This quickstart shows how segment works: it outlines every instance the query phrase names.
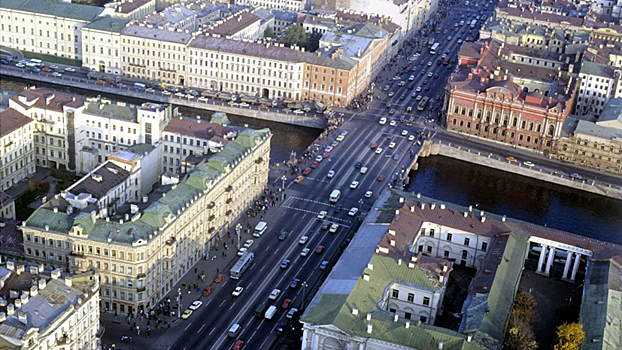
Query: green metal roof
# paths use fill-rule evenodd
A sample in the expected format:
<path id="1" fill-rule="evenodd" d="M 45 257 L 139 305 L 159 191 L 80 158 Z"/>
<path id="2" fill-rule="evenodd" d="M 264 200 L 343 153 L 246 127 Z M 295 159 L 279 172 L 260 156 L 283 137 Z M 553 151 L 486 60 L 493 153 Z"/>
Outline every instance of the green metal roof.
<path id="1" fill-rule="evenodd" d="M 59 17 L 87 21 L 92 21 L 103 12 L 104 8 L 94 6 L 77 4 L 55 0 L 2 0 L 0 3 L 0 7 L 15 10 Z"/>
<path id="2" fill-rule="evenodd" d="M 82 27 L 94 30 L 107 31 L 111 32 L 120 33 L 130 21 L 130 20 L 123 19 L 111 17 L 103 17 L 92 22 Z"/>
<path id="3" fill-rule="evenodd" d="M 98 99 L 89 103 L 83 112 L 97 116 L 122 120 L 126 120 L 132 122 L 137 122 L 137 110 L 135 106 L 121 106 L 115 103 L 106 103 L 100 99 Z"/>

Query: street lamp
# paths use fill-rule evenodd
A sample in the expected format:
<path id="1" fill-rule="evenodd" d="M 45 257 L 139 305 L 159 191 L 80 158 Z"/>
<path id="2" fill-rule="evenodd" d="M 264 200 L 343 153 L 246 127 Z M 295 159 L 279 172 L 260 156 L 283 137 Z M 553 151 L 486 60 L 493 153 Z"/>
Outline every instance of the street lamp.
<path id="1" fill-rule="evenodd" d="M 181 288 L 178 288 L 178 315 L 177 315 L 179 319 L 181 316 Z"/>
<path id="2" fill-rule="evenodd" d="M 301 309 L 304 310 L 304 306 L 305 296 L 306 287 L 308 287 L 308 286 L 306 282 L 307 281 L 303 281 L 302 283 L 303 291 L 302 298 Z"/>
<path id="3" fill-rule="evenodd" d="M 237 223 L 236 228 L 237 239 L 238 239 L 237 246 L 238 252 L 240 249 L 240 232 L 242 228 L 242 225 L 239 223 Z"/>
<path id="4" fill-rule="evenodd" d="M 359 211 L 360 213 L 361 209 L 363 203 L 363 199 L 359 199 L 358 203 L 359 205 Z"/>
<path id="5" fill-rule="evenodd" d="M 284 174 L 281 178 L 282 182 L 282 201 L 284 198 L 285 191 L 284 193 L 285 182 L 287 179 L 287 178 Z"/>

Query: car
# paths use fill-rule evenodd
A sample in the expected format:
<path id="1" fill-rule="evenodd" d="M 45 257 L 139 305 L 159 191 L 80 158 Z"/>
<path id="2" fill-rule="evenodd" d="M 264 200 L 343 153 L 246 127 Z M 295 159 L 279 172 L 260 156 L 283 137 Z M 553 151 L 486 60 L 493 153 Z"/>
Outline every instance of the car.
<path id="1" fill-rule="evenodd" d="M 453 68 L 452 65 L 448 65 L 447 68 L 447 70 L 451 70 Z"/>
<path id="2" fill-rule="evenodd" d="M 217 283 L 221 283 L 224 278 L 224 274 L 219 274 L 215 277 L 214 282 Z"/>
<path id="3" fill-rule="evenodd" d="M 237 286 L 232 293 L 233 298 L 234 297 L 238 297 L 243 292 L 244 288 L 240 286 Z"/>
<path id="4" fill-rule="evenodd" d="M 402 100 L 404 100 L 406 97 L 406 95 L 404 94 L 402 94 L 399 99 Z"/>
<path id="5" fill-rule="evenodd" d="M 383 89 L 385 92 L 389 90 L 390 89 L 390 85 L 388 84 L 386 84 Z"/>
<path id="6" fill-rule="evenodd" d="M 418 97 L 416 92 L 412 93 L 411 97 L 416 99 Z"/>
<path id="7" fill-rule="evenodd" d="M 299 183 L 303 181 L 305 177 L 301 175 L 299 175 L 294 181 L 295 183 Z"/>
<path id="8" fill-rule="evenodd" d="M 327 221 L 324 221 L 321 228 L 322 230 L 326 230 L 330 227 L 331 223 Z"/>
<path id="9" fill-rule="evenodd" d="M 311 168 L 305 168 L 302 173 L 304 175 L 309 175 L 311 171 Z"/>
<path id="10" fill-rule="evenodd" d="M 276 288 L 272 290 L 268 298 L 270 300 L 276 300 L 281 293 L 281 290 Z"/>
<path id="11" fill-rule="evenodd" d="M 41 70 L 44 72 L 51 72 L 51 69 L 47 67 L 43 67 Z M 7 61 L 6 63 L 8 63 Z"/>
<path id="12" fill-rule="evenodd" d="M 287 324 L 285 323 L 280 323 L 275 329 L 275 333 L 278 335 L 280 335 L 286 330 L 287 326 Z"/>
<path id="13" fill-rule="evenodd" d="M 57 72 L 53 72 L 52 75 L 56 77 L 61 77 L 62 75 L 62 73 Z"/>
<path id="14" fill-rule="evenodd" d="M 334 176 L 335 175 L 335 171 L 334 170 L 330 170 L 327 174 L 327 178 L 332 179 Z"/>
<path id="15" fill-rule="evenodd" d="M 583 180 L 583 177 L 577 173 L 574 173 L 570 174 L 570 176 L 572 179 L 579 180 Z"/>
<path id="16" fill-rule="evenodd" d="M 352 189 L 356 189 L 358 187 L 359 183 L 359 181 L 354 181 L 350 184 L 350 188 Z"/>
<path id="17" fill-rule="evenodd" d="M 340 132 L 341 137 L 342 136 L 346 136 L 348 133 L 348 131 L 344 130 Z"/>
<path id="18" fill-rule="evenodd" d="M 384 181 L 385 177 L 385 175 L 379 175 L 377 179 L 377 181 L 381 182 Z"/>
<path id="19" fill-rule="evenodd" d="M 294 110 L 293 113 L 296 114 L 304 114 L 304 111 L 300 110 Z"/>
<path id="20" fill-rule="evenodd" d="M 412 90 L 414 88 L 414 84 L 409 84 L 407 88 L 410 90 Z"/>
<path id="21" fill-rule="evenodd" d="M 56 65 L 50 65 L 49 68 L 54 70 L 60 68 Z"/>
<path id="22" fill-rule="evenodd" d="M 363 174 L 367 174 L 365 173 L 369 170 L 368 169 L 367 167 L 363 167 L 360 169 L 360 173 Z"/>
<path id="23" fill-rule="evenodd" d="M 535 164 L 529 161 L 525 161 L 524 163 L 523 161 L 523 165 L 530 167 L 536 166 L 535 165 Z"/>
<path id="24" fill-rule="evenodd" d="M 391 142 L 388 147 L 391 149 L 395 147 L 396 146 L 395 142 Z"/>
<path id="25" fill-rule="evenodd" d="M 428 80 L 424 80 L 422 83 L 423 85 L 427 85 L 428 84 Z"/>
<path id="26" fill-rule="evenodd" d="M 242 350 L 244 347 L 245 342 L 242 340 L 237 340 L 234 344 L 232 348 L 230 349 L 235 350 Z"/>
<path id="27" fill-rule="evenodd" d="M 422 91 L 422 89 L 420 86 L 416 88 L 418 89 L 415 90 L 416 93 L 417 91 L 417 93 Z"/>
<path id="28" fill-rule="evenodd" d="M 70 67 L 66 67 L 64 70 L 68 72 L 74 72 L 77 70 L 74 68 Z"/>
<path id="29" fill-rule="evenodd" d="M 427 65 L 429 67 L 431 67 L 433 65 L 432 61 L 429 61 Z"/>
<path id="30" fill-rule="evenodd" d="M 332 224 L 331 225 L 329 231 L 331 233 L 336 233 L 337 229 L 338 231 L 339 225 L 334 223 Z"/>
<path id="31" fill-rule="evenodd" d="M 423 68 L 420 72 L 421 75 L 425 75 L 426 74 L 426 70 L 424 69 Z"/>
<path id="32" fill-rule="evenodd" d="M 319 245 L 319 247 L 318 245 L 315 251 L 315 253 L 320 254 L 323 252 L 324 248 L 324 246 L 323 245 Z"/>
<path id="33" fill-rule="evenodd" d="M 265 105 L 261 104 L 263 105 L 259 105 L 258 108 L 259 109 L 269 109 L 269 107 Z"/>
<path id="34" fill-rule="evenodd" d="M 291 261 L 287 259 L 285 260 L 284 260 L 280 266 L 281 269 L 285 269 L 289 266 L 290 262 Z"/>
<path id="35" fill-rule="evenodd" d="M 366 198 L 371 198 L 373 196 L 373 192 L 371 191 L 367 191 L 364 196 Z"/>
<path id="36" fill-rule="evenodd" d="M 183 319 L 187 319 L 192 315 L 193 311 L 189 309 L 185 310 L 181 317 Z"/>
<path id="37" fill-rule="evenodd" d="M 405 85 L 406 84 L 405 81 L 400 81 L 398 84 L 399 87 L 401 87 Z"/>
<path id="38" fill-rule="evenodd" d="M 322 261 L 319 267 L 320 270 L 325 270 L 329 262 L 327 261 Z"/>
<path id="39" fill-rule="evenodd" d="M 168 91 L 165 90 L 160 93 L 163 95 L 168 96 L 172 95 L 172 93 Z"/>
<path id="40" fill-rule="evenodd" d="M 180 98 L 184 98 L 186 95 L 180 92 L 178 92 L 173 95 Z M 230 102 L 228 103 L 233 106 L 234 103 L 236 103 L 232 101 Z"/>
<path id="41" fill-rule="evenodd" d="M 409 81 L 411 81 L 415 80 L 415 76 L 413 75 L 412 74 L 409 78 Z"/>
<path id="42" fill-rule="evenodd" d="M 342 204 L 337 204 L 334 208 L 334 212 L 337 213 L 338 213 L 342 210 L 343 206 Z"/>
<path id="43" fill-rule="evenodd" d="M 324 158 L 323 159 L 322 155 L 317 155 L 319 156 L 316 156 L 314 160 L 317 162 L 321 162 Z"/>
<path id="44" fill-rule="evenodd" d="M 395 113 L 395 109 L 391 109 L 389 112 L 390 115 L 393 115 Z"/>
<path id="45" fill-rule="evenodd" d="M 197 310 L 203 303 L 202 301 L 196 300 L 198 301 L 194 301 L 189 307 L 190 310 Z"/>
<path id="46" fill-rule="evenodd" d="M 25 64 L 21 63 L 17 63 L 15 66 L 19 68 L 24 68 L 25 66 Z"/>
<path id="47" fill-rule="evenodd" d="M 314 169 L 318 167 L 319 166 L 319 162 L 318 161 L 314 161 L 310 166 L 310 168 Z"/>
<path id="48" fill-rule="evenodd" d="M 295 279 L 290 283 L 290 287 L 291 289 L 295 289 L 297 288 L 299 283 L 300 283 L 300 280 L 296 278 L 297 279 Z"/>
<path id="49" fill-rule="evenodd" d="M 303 245 L 308 241 L 309 237 L 307 236 L 302 236 L 299 241 L 298 243 L 301 245 Z"/>
<path id="50" fill-rule="evenodd" d="M 329 146 L 325 147 L 324 153 L 325 152 L 331 152 L 333 150 L 333 146 Z"/>
<path id="51" fill-rule="evenodd" d="M 288 309 L 292 301 L 291 299 L 286 299 L 283 301 L 282 308 L 284 309 Z"/>
<path id="52" fill-rule="evenodd" d="M 327 211 L 320 211 L 318 214 L 317 218 L 321 220 L 325 219 L 327 215 Z M 304 243 L 305 242 L 301 243 L 304 244 Z"/>
<path id="53" fill-rule="evenodd" d="M 349 216 L 355 216 L 358 212 L 358 208 L 356 207 L 352 207 L 348 213 Z"/>
<path id="54" fill-rule="evenodd" d="M 373 149 L 377 148 L 378 144 L 376 143 L 372 143 L 370 146 L 371 149 Z"/>
<path id="55" fill-rule="evenodd" d="M 420 60 L 420 64 L 422 65 L 425 64 L 425 60 L 421 59 L 423 60 Z"/>
<path id="56" fill-rule="evenodd" d="M 144 92 L 151 93 L 155 93 L 155 90 L 152 88 L 148 88 L 144 90 L 146 91 Z"/>
<path id="57" fill-rule="evenodd" d="M 394 120 L 391 120 L 390 124 L 388 125 L 392 126 L 396 126 L 397 124 L 398 123 Z"/>
<path id="58" fill-rule="evenodd" d="M 249 248 L 253 245 L 254 241 L 255 240 L 249 239 L 247 239 L 244 244 L 243 246 L 248 249 Z"/>
<path id="59" fill-rule="evenodd" d="M 434 73 L 433 72 L 429 72 L 427 76 L 428 78 L 432 78 L 434 75 Z"/>
<path id="60" fill-rule="evenodd" d="M 331 147 L 335 147 L 339 145 L 339 142 L 335 141 L 334 140 L 331 144 Z"/>
<path id="61" fill-rule="evenodd" d="M 402 130 L 401 135 L 404 136 L 408 135 L 408 131 L 406 130 Z"/>
<path id="62" fill-rule="evenodd" d="M 294 317 L 298 310 L 297 308 L 291 308 L 288 313 L 287 312 L 286 318 L 291 319 Z"/>
<path id="63" fill-rule="evenodd" d="M 463 40 L 462 39 L 458 39 L 457 42 L 458 44 L 462 44 L 463 42 Z M 451 61 L 454 62 L 455 62 L 455 58 L 454 60 Z"/>
<path id="64" fill-rule="evenodd" d="M 213 286 L 208 286 L 208 288 L 207 286 L 203 292 L 203 296 L 209 296 L 215 289 L 215 287 Z"/>
<path id="65" fill-rule="evenodd" d="M 377 154 L 381 154 L 383 150 L 382 148 L 377 148 L 375 152 Z"/>
<path id="66" fill-rule="evenodd" d="M 388 97 L 393 97 L 395 94 L 396 93 L 392 91 L 388 93 Z"/>
<path id="67" fill-rule="evenodd" d="M 238 256 L 243 256 L 244 254 L 248 249 L 244 247 L 241 247 L 237 253 Z"/>
<path id="68" fill-rule="evenodd" d="M 248 107 L 251 105 L 247 104 L 249 103 L 243 102 L 238 105 L 241 107 Z"/>
<path id="69" fill-rule="evenodd" d="M 414 141 L 415 137 L 414 135 L 409 135 L 408 140 L 409 141 Z"/>
<path id="70" fill-rule="evenodd" d="M 310 251 L 310 249 L 308 248 L 304 248 L 301 252 L 301 257 L 306 257 Z"/>
<path id="71" fill-rule="evenodd" d="M 400 156 L 398 155 L 400 154 L 394 154 L 392 158 L 394 160 L 398 160 Z"/>
<path id="72" fill-rule="evenodd" d="M 330 152 L 325 151 L 322 155 L 322 156 L 324 159 L 329 157 L 330 156 Z"/>
<path id="73" fill-rule="evenodd" d="M 289 234 L 289 232 L 284 230 L 282 231 L 281 232 L 278 238 L 278 239 L 282 241 L 286 239 Z"/>
<path id="74" fill-rule="evenodd" d="M 344 140 L 346 138 L 342 135 L 339 135 L 336 139 L 336 141 L 340 141 L 339 142 Z"/>
<path id="75" fill-rule="evenodd" d="M 104 85 L 107 83 L 103 80 L 98 80 L 97 79 L 96 84 L 102 85 Z"/>
<path id="76" fill-rule="evenodd" d="M 513 157 L 509 156 L 511 157 L 507 157 L 506 160 L 509 162 L 517 162 L 517 159 Z"/>
<path id="77" fill-rule="evenodd" d="M 356 169 L 360 169 L 362 165 L 362 161 L 356 161 L 355 163 L 355 167 Z"/>

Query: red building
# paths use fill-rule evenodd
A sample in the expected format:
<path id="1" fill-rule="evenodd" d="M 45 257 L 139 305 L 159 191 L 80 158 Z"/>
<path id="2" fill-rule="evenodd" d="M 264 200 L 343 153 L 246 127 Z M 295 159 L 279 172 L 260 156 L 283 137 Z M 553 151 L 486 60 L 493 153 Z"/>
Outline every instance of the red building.
<path id="1" fill-rule="evenodd" d="M 458 131 L 466 134 L 541 151 L 545 153 L 554 152 L 561 135 L 562 127 L 574 104 L 576 85 L 574 79 L 561 69 L 547 68 L 545 64 L 539 66 L 535 64 L 537 57 L 529 64 L 523 64 L 512 51 L 522 51 L 516 47 L 491 40 L 474 43 L 465 43 L 459 53 L 459 68 L 450 76 L 446 89 L 444 104 L 444 123 L 448 130 Z"/>

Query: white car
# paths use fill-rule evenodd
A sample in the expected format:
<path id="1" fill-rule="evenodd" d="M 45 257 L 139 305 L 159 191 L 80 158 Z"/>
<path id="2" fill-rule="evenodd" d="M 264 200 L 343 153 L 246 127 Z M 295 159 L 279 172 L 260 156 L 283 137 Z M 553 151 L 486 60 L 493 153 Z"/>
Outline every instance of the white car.
<path id="1" fill-rule="evenodd" d="M 205 97 L 199 97 L 197 100 L 201 102 L 208 102 L 208 99 Z"/>
<path id="2" fill-rule="evenodd" d="M 66 67 L 64 70 L 68 72 L 74 72 L 77 70 L 74 68 L 70 67 Z"/>
<path id="3" fill-rule="evenodd" d="M 523 161 L 523 165 L 530 167 L 536 166 L 535 165 L 535 164 L 529 161 L 525 161 L 524 163 Z"/>
<path id="4" fill-rule="evenodd" d="M 412 74 L 409 78 L 409 81 L 414 81 L 415 80 L 415 76 L 413 75 Z"/>
<path id="5" fill-rule="evenodd" d="M 237 254 L 238 256 L 242 256 L 248 249 L 249 248 L 241 247 L 238 252 Z"/>
<path id="6" fill-rule="evenodd" d="M 368 168 L 367 167 L 363 167 L 360 169 L 360 173 L 363 174 L 365 174 L 367 172 Z"/>
<path id="7" fill-rule="evenodd" d="M 358 208 L 356 207 L 352 207 L 349 212 L 348 215 L 351 216 L 355 216 L 358 212 Z"/>
<path id="8" fill-rule="evenodd" d="M 327 146 L 324 151 L 325 152 L 331 152 L 333 149 L 333 147 L 331 146 Z"/>
<path id="9" fill-rule="evenodd" d="M 300 110 L 294 110 L 293 113 L 296 114 L 304 114 L 304 111 Z"/>
<path id="10" fill-rule="evenodd" d="M 229 106 L 238 107 L 239 105 L 237 102 L 231 101 L 227 104 L 231 105 Z"/>
<path id="11" fill-rule="evenodd" d="M 410 135 L 408 138 L 408 141 L 414 141 L 415 137 L 414 135 Z"/>
<path id="12" fill-rule="evenodd" d="M 19 68 L 24 68 L 25 66 L 26 65 L 20 62 L 15 65 L 15 66 Z"/>
<path id="13" fill-rule="evenodd" d="M 244 288 L 240 286 L 238 286 L 238 288 L 237 286 L 233 292 L 232 291 L 232 296 L 235 297 L 237 297 L 243 292 Z"/>
<path id="14" fill-rule="evenodd" d="M 327 178 L 331 179 L 335 176 L 335 172 L 334 170 L 330 170 L 327 175 Z"/>
<path id="15" fill-rule="evenodd" d="M 307 236 L 302 236 L 300 240 L 299 239 L 299 244 L 303 245 L 308 241 L 309 237 Z"/>
<path id="16" fill-rule="evenodd" d="M 379 121 L 380 126 L 381 125 L 385 125 L 387 121 L 386 117 L 381 117 Z"/>
<path id="17" fill-rule="evenodd" d="M 394 148 L 396 144 L 394 143 L 396 142 L 391 142 L 388 147 L 392 149 L 393 148 Z"/>
<path id="18" fill-rule="evenodd" d="M 292 319 L 297 312 L 299 310 L 296 308 L 291 308 L 288 313 L 287 312 L 286 318 L 291 319 Z"/>
<path id="19" fill-rule="evenodd" d="M 373 196 L 373 192 L 371 191 L 367 191 L 365 194 L 365 198 L 371 198 Z"/>
<path id="20" fill-rule="evenodd" d="M 388 97 L 393 97 L 395 94 L 396 93 L 392 91 L 388 93 Z"/>
<path id="21" fill-rule="evenodd" d="M 195 301 L 189 306 L 189 309 L 194 311 L 195 310 L 196 310 L 202 305 L 202 301 L 197 301 L 199 300 Z"/>
<path id="22" fill-rule="evenodd" d="M 173 95 L 180 98 L 184 98 L 185 96 L 186 95 L 180 92 L 178 92 Z"/>
<path id="23" fill-rule="evenodd" d="M 320 211 L 317 217 L 319 217 L 317 218 L 321 220 L 325 218 L 326 218 L 327 214 L 327 212 L 325 211 Z"/>
<path id="24" fill-rule="evenodd" d="M 319 155 L 315 157 L 315 161 L 320 162 L 322 162 L 323 158 L 324 159 L 322 155 Z"/>
<path id="25" fill-rule="evenodd" d="M 53 72 L 52 75 L 56 77 L 61 77 L 62 75 L 62 73 L 57 72 Z"/>
<path id="26" fill-rule="evenodd" d="M 397 124 L 398 123 L 394 120 L 391 120 L 390 124 L 388 125 L 392 126 L 396 126 Z"/>
<path id="27" fill-rule="evenodd" d="M 255 240 L 249 239 L 247 240 L 246 240 L 243 246 L 243 247 L 248 249 L 249 248 L 253 245 L 254 241 Z"/>
<path id="28" fill-rule="evenodd" d="M 156 91 L 152 88 L 148 88 L 144 91 L 149 93 L 153 93 Z"/>
<path id="29" fill-rule="evenodd" d="M 383 150 L 382 148 L 377 148 L 375 152 L 377 154 L 381 154 Z"/>
<path id="30" fill-rule="evenodd" d="M 251 106 L 247 103 L 243 102 L 238 105 L 241 107 L 247 107 Z"/>
<path id="31" fill-rule="evenodd" d="M 404 136 L 408 135 L 408 131 L 406 130 L 402 130 L 401 135 Z"/>
<path id="32" fill-rule="evenodd" d="M 169 96 L 171 95 L 171 92 L 165 90 L 161 92 L 162 95 Z"/>
<path id="33" fill-rule="evenodd" d="M 359 183 L 359 181 L 353 181 L 350 186 L 351 189 L 356 189 L 358 187 Z"/>
<path id="34" fill-rule="evenodd" d="M 281 290 L 279 289 L 275 289 L 270 293 L 269 298 L 271 300 L 276 300 L 281 293 Z"/>
<path id="35" fill-rule="evenodd" d="M 422 88 L 421 87 L 417 87 L 416 90 L 416 92 L 421 92 L 422 90 Z"/>
<path id="36" fill-rule="evenodd" d="M 301 253 L 301 255 L 300 253 L 301 257 L 306 257 L 310 251 L 310 249 L 308 248 L 304 248 Z"/>

